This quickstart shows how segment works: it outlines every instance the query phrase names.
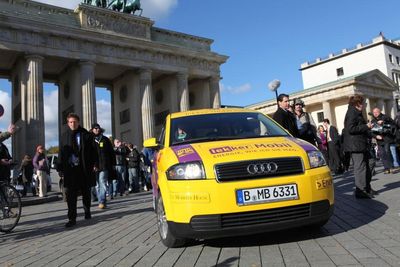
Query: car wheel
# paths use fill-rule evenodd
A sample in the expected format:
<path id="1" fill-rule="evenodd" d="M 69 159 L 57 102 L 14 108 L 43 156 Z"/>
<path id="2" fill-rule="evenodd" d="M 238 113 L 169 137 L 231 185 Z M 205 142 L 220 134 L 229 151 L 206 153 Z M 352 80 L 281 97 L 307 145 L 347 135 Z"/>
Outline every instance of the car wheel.
<path id="1" fill-rule="evenodd" d="M 156 202 L 156 209 L 157 219 L 158 229 L 162 243 L 166 246 L 170 248 L 179 247 L 184 245 L 186 241 L 185 239 L 179 239 L 174 236 L 169 229 L 165 211 L 162 198 L 161 195 L 159 195 Z"/>

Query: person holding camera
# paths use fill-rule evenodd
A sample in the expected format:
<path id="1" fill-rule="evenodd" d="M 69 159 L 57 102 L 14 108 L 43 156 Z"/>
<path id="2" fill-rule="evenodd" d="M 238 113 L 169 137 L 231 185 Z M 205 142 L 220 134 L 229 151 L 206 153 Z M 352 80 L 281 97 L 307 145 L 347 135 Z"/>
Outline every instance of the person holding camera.
<path id="1" fill-rule="evenodd" d="M 384 167 L 384 174 L 394 173 L 399 169 L 399 165 L 398 158 L 396 150 L 395 133 L 396 127 L 394 120 L 388 116 L 382 113 L 380 109 L 376 107 L 373 109 L 372 114 L 373 118 L 372 118 L 371 122 L 373 126 L 372 130 L 373 134 L 377 141 L 377 143 L 382 154 L 382 159 Z"/>

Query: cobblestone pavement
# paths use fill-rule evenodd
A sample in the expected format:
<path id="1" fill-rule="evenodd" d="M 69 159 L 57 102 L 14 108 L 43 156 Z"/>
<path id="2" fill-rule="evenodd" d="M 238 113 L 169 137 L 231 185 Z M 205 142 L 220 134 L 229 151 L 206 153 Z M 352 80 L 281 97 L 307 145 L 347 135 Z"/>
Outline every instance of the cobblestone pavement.
<path id="1" fill-rule="evenodd" d="M 336 198 L 334 217 L 321 229 L 313 230 L 306 228 L 253 236 L 229 238 L 204 241 L 194 241 L 184 248 L 168 249 L 161 244 L 158 235 L 155 215 L 152 209 L 150 193 L 142 193 L 121 197 L 113 200 L 105 210 L 98 210 L 94 202 L 92 213 L 94 217 L 90 220 L 84 220 L 81 207 L 78 212 L 77 227 L 70 230 L 63 228 L 66 221 L 66 203 L 59 201 L 38 205 L 24 207 L 20 222 L 13 232 L 9 234 L 0 233 L 0 266 L 172 266 L 352 266 L 400 266 L 400 174 L 384 175 L 380 168 L 373 180 L 373 188 L 381 193 L 373 200 L 356 200 L 352 194 L 354 177 L 350 174 L 335 177 Z"/>

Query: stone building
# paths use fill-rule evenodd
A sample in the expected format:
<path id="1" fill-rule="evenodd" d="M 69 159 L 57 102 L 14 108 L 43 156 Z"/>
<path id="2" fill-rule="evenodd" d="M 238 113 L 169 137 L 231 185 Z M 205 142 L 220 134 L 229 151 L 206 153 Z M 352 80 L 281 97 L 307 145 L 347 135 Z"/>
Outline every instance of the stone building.
<path id="1" fill-rule="evenodd" d="M 366 100 L 365 115 L 370 118 L 367 114 L 372 111 L 372 108 L 377 107 L 381 108 L 383 113 L 394 116 L 395 112 L 395 102 L 393 98 L 393 92 L 398 89 L 396 84 L 379 70 L 375 70 L 364 73 L 348 77 L 343 79 L 288 94 L 291 101 L 297 98 L 302 99 L 306 105 L 304 109 L 311 114 L 316 124 L 322 124 L 323 118 L 328 118 L 332 125 L 337 126 L 340 132 L 344 126 L 344 117 L 347 110 L 349 97 L 355 94 L 360 94 L 364 96 Z M 258 110 L 268 115 L 272 116 L 277 108 L 277 104 L 276 99 L 266 101 L 247 106 L 247 108 Z"/>
<path id="2" fill-rule="evenodd" d="M 399 89 L 400 77 L 400 43 L 395 40 L 388 40 L 381 34 L 373 39 L 371 43 L 363 44 L 358 44 L 354 49 L 344 49 L 340 52 L 335 54 L 331 54 L 324 59 L 318 58 L 313 62 L 307 62 L 302 64 L 300 69 L 302 73 L 303 83 L 305 89 L 289 94 L 291 99 L 300 98 L 305 102 L 307 112 L 311 113 L 315 122 L 321 124 L 323 119 L 327 118 L 341 131 L 343 127 L 345 114 L 347 110 L 348 100 L 351 95 L 357 94 L 361 94 L 366 98 L 367 102 L 365 109 L 365 115 L 370 118 L 368 115 L 372 108 L 379 107 L 384 113 L 394 117 L 398 110 Z M 277 110 L 276 100 L 274 99 L 247 106 L 249 108 L 259 110 L 271 116 Z M 278 92 L 287 93 L 281 90 Z"/>
<path id="3" fill-rule="evenodd" d="M 43 82 L 53 82 L 59 87 L 59 101 L 53 105 L 59 105 L 59 134 L 63 129 L 66 115 L 70 112 L 74 112 L 81 116 L 81 123 L 87 130 L 96 120 L 96 108 L 95 87 L 106 87 L 111 92 L 112 120 L 112 136 L 137 144 L 140 148 L 144 139 L 157 136 L 160 131 L 163 118 L 170 112 L 199 108 L 220 107 L 219 83 L 220 79 L 220 67 L 228 58 L 211 51 L 212 40 L 204 38 L 154 27 L 154 21 L 147 18 L 122 13 L 98 7 L 81 4 L 74 10 L 62 8 L 27 0 L 0 0 L 0 76 L 10 79 L 12 86 L 12 121 L 22 128 L 13 138 L 13 156 L 18 160 L 26 153 L 32 154 L 37 144 L 44 144 Z"/>

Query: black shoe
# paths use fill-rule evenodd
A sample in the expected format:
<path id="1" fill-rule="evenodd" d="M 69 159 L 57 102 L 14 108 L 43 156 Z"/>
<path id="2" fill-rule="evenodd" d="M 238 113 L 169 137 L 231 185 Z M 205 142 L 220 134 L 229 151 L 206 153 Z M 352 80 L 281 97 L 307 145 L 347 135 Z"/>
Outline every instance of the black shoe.
<path id="1" fill-rule="evenodd" d="M 87 220 L 91 219 L 91 214 L 90 213 L 86 213 L 84 218 Z"/>
<path id="2" fill-rule="evenodd" d="M 67 228 L 68 228 L 72 227 L 76 225 L 76 221 L 73 221 L 71 220 L 69 221 L 65 224 L 66 229 Z"/>
<path id="3" fill-rule="evenodd" d="M 370 199 L 375 197 L 371 194 L 365 191 L 360 190 L 356 190 L 355 193 L 355 197 L 359 199 Z"/>
<path id="4" fill-rule="evenodd" d="M 379 195 L 379 192 L 375 190 L 371 189 L 367 192 L 370 194 L 376 196 L 374 195 Z"/>

